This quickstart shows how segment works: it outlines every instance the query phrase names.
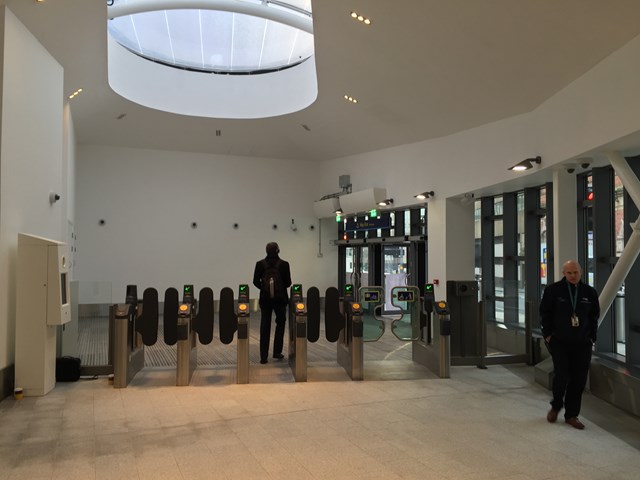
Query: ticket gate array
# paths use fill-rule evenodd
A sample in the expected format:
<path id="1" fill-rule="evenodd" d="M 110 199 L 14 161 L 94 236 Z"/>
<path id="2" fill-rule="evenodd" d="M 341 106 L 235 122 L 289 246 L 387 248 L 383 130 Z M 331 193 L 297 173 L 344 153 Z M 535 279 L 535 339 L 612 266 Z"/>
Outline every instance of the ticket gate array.
<path id="1" fill-rule="evenodd" d="M 352 380 L 364 380 L 364 342 L 378 340 L 385 333 L 385 320 L 380 315 L 384 298 L 384 289 L 380 287 L 362 287 L 356 294 L 352 285 L 347 284 L 341 297 L 336 288 L 328 288 L 325 294 L 325 330 L 326 340 L 337 345 L 337 361 L 345 370 Z M 413 360 L 425 366 L 442 378 L 448 378 L 450 366 L 450 324 L 448 307 L 445 301 L 434 302 L 432 283 L 425 286 L 425 295 L 421 297 L 418 288 L 413 286 L 393 287 L 392 292 L 392 302 L 402 313 L 391 321 L 391 332 L 400 340 L 412 342 Z M 300 285 L 293 285 L 291 293 L 291 302 L 289 316 L 289 363 L 296 381 L 307 381 L 307 343 L 318 341 L 320 328 L 320 302 L 318 288 L 312 287 L 308 290 L 306 302 Z M 437 316 L 437 321 L 431 319 L 433 313 Z"/>
<path id="2" fill-rule="evenodd" d="M 385 320 L 380 316 L 385 293 L 382 287 L 363 287 L 356 293 L 351 285 L 346 285 L 341 298 L 337 288 L 329 287 L 325 293 L 324 325 L 326 341 L 337 344 L 337 363 L 343 367 L 352 380 L 364 380 L 364 343 L 378 340 L 385 331 Z M 427 284 L 422 297 L 417 287 L 407 286 L 393 287 L 391 294 L 392 304 L 399 308 L 400 315 L 391 321 L 391 332 L 400 340 L 412 342 L 412 359 L 428 368 L 442 378 L 448 378 L 451 359 L 449 338 L 451 329 L 447 304 L 443 301 L 435 302 L 432 284 Z M 167 345 L 176 345 L 176 386 L 189 385 L 197 364 L 197 342 L 207 345 L 213 341 L 214 315 L 213 290 L 203 287 L 196 301 L 192 285 L 184 285 L 182 302 L 178 297 L 178 291 L 173 288 L 166 289 L 164 301 L 164 340 Z M 144 291 L 142 302 L 137 301 L 136 286 L 128 286 L 125 303 L 112 306 L 115 327 L 114 387 L 123 389 L 144 366 L 144 346 L 155 345 L 158 334 L 158 292 L 151 287 Z M 304 298 L 301 284 L 292 285 L 289 315 L 289 363 L 296 382 L 307 381 L 307 344 L 318 342 L 320 335 L 321 307 L 319 289 L 311 287 Z M 219 335 L 222 344 L 230 344 L 237 336 L 237 383 L 249 383 L 249 285 L 240 285 L 236 305 L 232 288 L 223 288 L 220 294 L 219 315 Z"/>
<path id="3" fill-rule="evenodd" d="M 214 318 L 214 300 L 213 291 L 209 288 L 201 288 L 197 301 L 193 294 L 193 285 L 185 285 L 181 302 L 176 288 L 168 288 L 165 293 L 163 313 L 164 317 L 163 334 L 165 345 L 176 345 L 176 386 L 189 385 L 197 364 L 197 344 L 209 345 L 213 340 Z M 111 311 L 115 326 L 114 359 L 114 388 L 125 388 L 144 365 L 144 346 L 152 346 L 157 342 L 159 321 L 158 294 L 156 289 L 148 288 L 144 291 L 142 303 L 137 300 L 136 286 L 130 285 L 127 289 L 126 303 L 112 306 Z M 230 344 L 238 331 L 238 383 L 248 383 L 249 358 L 248 337 L 249 293 L 247 285 L 240 285 L 237 312 L 234 306 L 234 294 L 232 289 L 225 287 L 220 293 L 219 334 L 221 343 Z"/>

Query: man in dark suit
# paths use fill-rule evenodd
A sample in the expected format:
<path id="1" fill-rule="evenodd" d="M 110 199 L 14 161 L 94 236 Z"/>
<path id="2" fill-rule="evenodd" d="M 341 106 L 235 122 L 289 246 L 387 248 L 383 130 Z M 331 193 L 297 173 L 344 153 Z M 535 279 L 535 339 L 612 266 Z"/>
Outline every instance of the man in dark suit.
<path id="1" fill-rule="evenodd" d="M 559 411 L 565 407 L 565 422 L 577 429 L 584 429 L 584 424 L 577 418 L 580 412 L 582 394 L 586 384 L 591 360 L 592 348 L 596 341 L 600 307 L 596 290 L 581 281 L 582 270 L 577 261 L 569 260 L 563 264 L 563 279 L 546 287 L 540 305 L 541 330 L 552 356 L 554 368 L 553 397 L 546 419 L 552 423 L 556 421 Z"/>
<path id="2" fill-rule="evenodd" d="M 266 364 L 269 350 L 272 312 L 275 312 L 276 322 L 273 350 L 273 359 L 284 359 L 283 350 L 286 321 L 286 312 L 289 301 L 287 290 L 292 285 L 289 263 L 279 258 L 279 248 L 277 243 L 271 242 L 266 245 L 266 257 L 255 264 L 253 283 L 260 291 L 259 303 L 261 310 L 260 337 L 260 352 L 261 364 Z M 276 284 L 268 286 L 266 282 Z"/>

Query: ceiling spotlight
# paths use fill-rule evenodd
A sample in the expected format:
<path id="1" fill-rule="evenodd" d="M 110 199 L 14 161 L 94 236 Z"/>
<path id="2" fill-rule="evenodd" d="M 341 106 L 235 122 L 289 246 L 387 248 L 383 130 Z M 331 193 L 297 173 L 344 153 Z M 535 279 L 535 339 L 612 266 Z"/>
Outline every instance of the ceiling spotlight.
<path id="1" fill-rule="evenodd" d="M 382 201 L 378 202 L 378 205 L 383 207 L 386 206 L 392 205 L 394 202 L 393 198 L 389 198 Z"/>
<path id="2" fill-rule="evenodd" d="M 433 196 L 434 196 L 434 191 L 425 191 L 427 192 L 423 192 L 413 196 L 417 199 L 420 200 L 425 200 Z"/>
<path id="3" fill-rule="evenodd" d="M 526 159 L 507 169 L 509 170 L 516 171 L 524 171 L 533 168 L 534 164 L 541 165 L 541 159 L 540 155 L 535 157 Z"/>
<path id="4" fill-rule="evenodd" d="M 371 20 L 358 13 L 354 11 L 353 10 L 350 14 L 352 18 L 367 25 L 369 25 L 371 24 Z"/>
<path id="5" fill-rule="evenodd" d="M 346 100 L 357 105 L 358 101 L 357 99 L 353 97 L 348 95 L 344 95 L 345 100 Z"/>
<path id="6" fill-rule="evenodd" d="M 343 210 L 341 208 L 337 208 L 339 209 L 335 210 L 335 214 L 337 215 L 341 215 L 343 214 Z"/>
<path id="7" fill-rule="evenodd" d="M 74 98 L 81 93 L 82 93 L 83 89 L 81 88 L 79 88 L 68 97 L 69 99 L 73 99 Z"/>

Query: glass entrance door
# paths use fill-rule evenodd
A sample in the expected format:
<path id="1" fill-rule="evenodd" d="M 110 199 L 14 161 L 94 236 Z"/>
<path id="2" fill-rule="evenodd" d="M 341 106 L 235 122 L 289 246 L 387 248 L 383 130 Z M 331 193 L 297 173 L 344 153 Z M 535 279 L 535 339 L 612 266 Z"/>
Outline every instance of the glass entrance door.
<path id="1" fill-rule="evenodd" d="M 384 245 L 382 250 L 383 258 L 385 300 L 383 314 L 393 315 L 395 313 L 400 313 L 401 309 L 397 306 L 392 304 L 391 297 L 392 287 L 403 286 L 407 285 L 407 280 L 409 276 L 408 245 L 395 244 L 397 245 Z"/>
<path id="2" fill-rule="evenodd" d="M 369 264 L 370 250 L 368 246 L 347 246 L 345 250 L 344 271 L 343 284 L 351 284 L 354 286 L 354 290 L 357 291 L 362 286 L 369 286 Z"/>

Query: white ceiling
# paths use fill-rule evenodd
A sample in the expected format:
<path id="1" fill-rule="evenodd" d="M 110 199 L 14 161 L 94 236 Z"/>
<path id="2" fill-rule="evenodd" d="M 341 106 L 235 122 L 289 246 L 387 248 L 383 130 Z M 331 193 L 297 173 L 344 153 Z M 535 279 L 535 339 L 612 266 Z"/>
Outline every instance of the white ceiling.
<path id="1" fill-rule="evenodd" d="M 319 93 L 317 101 L 303 111 L 274 118 L 254 120 L 203 119 L 161 112 L 137 105 L 114 94 L 107 84 L 106 0 L 2 0 L 65 68 L 65 96 L 82 87 L 84 92 L 70 103 L 78 142 L 82 143 L 319 161 L 447 135 L 531 110 L 640 33 L 640 0 L 313 0 L 316 61 Z M 353 9 L 373 20 L 369 27 L 349 17 Z M 357 106 L 343 100 L 346 93 L 359 99 Z"/>

